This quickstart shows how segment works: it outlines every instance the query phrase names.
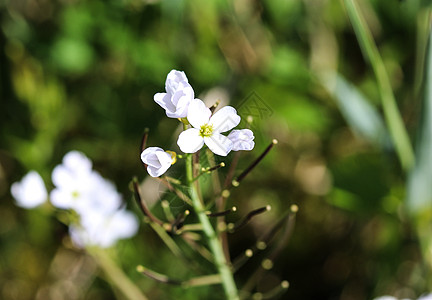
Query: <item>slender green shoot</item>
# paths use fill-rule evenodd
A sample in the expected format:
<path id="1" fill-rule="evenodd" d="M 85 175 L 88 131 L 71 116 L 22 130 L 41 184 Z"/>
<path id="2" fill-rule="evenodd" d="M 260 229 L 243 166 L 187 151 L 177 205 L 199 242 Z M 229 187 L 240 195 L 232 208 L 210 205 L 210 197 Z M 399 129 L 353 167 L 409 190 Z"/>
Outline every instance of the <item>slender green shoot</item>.
<path id="1" fill-rule="evenodd" d="M 410 170 L 414 162 L 414 154 L 408 134 L 398 109 L 386 69 L 382 60 L 371 33 L 359 9 L 354 0 L 344 0 L 349 17 L 366 60 L 368 60 L 375 74 L 380 94 L 386 122 L 401 164 L 405 171 Z"/>
<path id="2" fill-rule="evenodd" d="M 220 275 L 221 282 L 228 300 L 238 300 L 239 298 L 237 289 L 232 272 L 226 261 L 221 242 L 218 238 L 201 201 L 197 188 L 194 181 L 192 155 L 188 154 L 186 158 L 186 173 L 190 191 L 190 197 L 192 201 L 194 209 L 202 226 L 203 231 L 207 239 L 210 250 L 214 257 L 214 262 Z"/>

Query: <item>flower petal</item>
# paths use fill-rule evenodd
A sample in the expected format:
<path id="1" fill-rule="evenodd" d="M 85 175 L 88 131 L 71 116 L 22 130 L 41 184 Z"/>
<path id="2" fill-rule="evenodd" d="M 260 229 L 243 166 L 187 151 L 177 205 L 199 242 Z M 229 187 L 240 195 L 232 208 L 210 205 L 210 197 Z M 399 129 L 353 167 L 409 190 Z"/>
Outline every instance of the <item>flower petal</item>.
<path id="1" fill-rule="evenodd" d="M 204 137 L 204 141 L 205 143 L 212 152 L 218 155 L 222 156 L 226 156 L 232 149 L 233 145 L 232 141 L 227 138 L 227 137 L 223 135 L 218 133 L 214 133 L 212 136 L 208 137 Z"/>
<path id="2" fill-rule="evenodd" d="M 52 181 L 56 187 L 68 188 L 75 183 L 74 173 L 63 165 L 57 165 L 54 169 L 51 176 L 52 177 Z"/>
<path id="3" fill-rule="evenodd" d="M 186 82 L 187 84 L 188 80 L 187 77 L 183 71 L 171 70 L 167 76 L 166 82 L 165 84 L 165 88 L 168 93 L 174 93 L 179 87 L 179 83 Z"/>
<path id="4" fill-rule="evenodd" d="M 61 189 L 55 189 L 51 191 L 50 196 L 50 201 L 53 205 L 55 207 L 63 209 L 68 209 L 73 207 L 74 205 L 75 200 L 72 195 L 73 194 Z"/>
<path id="5" fill-rule="evenodd" d="M 154 101 L 164 109 L 167 113 L 170 112 L 175 112 L 176 108 L 174 104 L 171 101 L 172 94 L 168 93 L 156 93 L 154 96 Z"/>
<path id="6" fill-rule="evenodd" d="M 166 152 L 161 152 L 159 151 L 155 153 L 157 157 L 160 164 L 160 168 L 154 168 L 150 166 L 148 167 L 148 171 L 151 176 L 154 177 L 158 177 L 165 173 L 170 167 L 172 164 L 173 160 L 171 156 L 171 155 Z"/>
<path id="7" fill-rule="evenodd" d="M 166 111 L 167 116 L 171 118 L 182 118 L 187 117 L 188 109 L 189 106 L 191 102 L 194 98 L 194 92 L 192 88 L 189 84 L 185 83 L 185 87 L 180 90 L 179 90 L 172 95 L 171 100 L 172 104 L 176 107 L 173 111 Z"/>
<path id="8" fill-rule="evenodd" d="M 48 196 L 46 188 L 42 178 L 36 171 L 31 171 L 26 174 L 20 182 L 16 182 L 12 184 L 11 189 L 11 193 L 15 199 L 18 206 L 25 208 L 33 208 L 38 206 L 42 204 L 47 200 Z"/>
<path id="9" fill-rule="evenodd" d="M 171 165 L 173 161 L 172 155 L 166 152 L 161 148 L 157 147 L 149 147 L 144 150 L 141 154 L 141 159 L 147 166 L 147 170 L 149 174 L 153 177 L 158 177 L 165 173 Z"/>
<path id="10" fill-rule="evenodd" d="M 233 143 L 233 147 L 232 150 L 235 151 L 245 150 L 248 151 L 252 150 L 254 148 L 255 142 L 253 141 L 254 137 L 253 132 L 249 129 L 243 129 L 241 130 L 235 130 L 231 131 L 228 137 Z"/>
<path id="11" fill-rule="evenodd" d="M 204 144 L 204 140 L 199 134 L 199 130 L 194 128 L 190 128 L 180 134 L 177 143 L 183 153 L 194 153 L 201 149 Z"/>
<path id="12" fill-rule="evenodd" d="M 206 107 L 203 101 L 199 99 L 193 99 L 189 105 L 187 118 L 189 122 L 193 127 L 198 129 L 203 125 L 208 123 L 211 115 L 211 113 L 210 109 Z"/>
<path id="13" fill-rule="evenodd" d="M 241 119 L 234 108 L 230 106 L 225 106 L 215 113 L 210 119 L 209 124 L 213 124 L 213 130 L 216 132 L 225 132 L 235 127 L 239 124 Z"/>
<path id="14" fill-rule="evenodd" d="M 141 159 L 143 163 L 156 167 L 160 167 L 160 163 L 157 156 L 154 154 L 158 151 L 160 151 L 164 152 L 164 150 L 162 148 L 158 147 L 147 147 L 141 154 Z"/>
<path id="15" fill-rule="evenodd" d="M 71 170 L 78 174 L 88 173 L 91 172 L 92 167 L 92 163 L 88 157 L 87 159 L 87 156 L 81 152 L 73 150 L 69 152 L 63 157 L 62 164 Z"/>

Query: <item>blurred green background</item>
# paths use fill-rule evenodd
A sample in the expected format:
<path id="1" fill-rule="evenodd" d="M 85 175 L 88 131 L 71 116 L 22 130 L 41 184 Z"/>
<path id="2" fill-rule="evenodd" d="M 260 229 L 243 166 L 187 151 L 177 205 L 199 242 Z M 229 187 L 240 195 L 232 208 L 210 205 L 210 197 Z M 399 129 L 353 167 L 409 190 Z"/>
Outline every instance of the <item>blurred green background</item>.
<path id="1" fill-rule="evenodd" d="M 153 94 L 163 91 L 166 76 L 171 69 L 184 70 L 197 95 L 211 104 L 218 100 L 236 107 L 244 119 L 249 114 L 254 115 L 255 150 L 241 156 L 238 172 L 245 168 L 276 137 L 280 143 L 233 193 L 229 204 L 237 205 L 239 217 L 260 206 L 270 204 L 273 210 L 254 219 L 246 228 L 230 236 L 232 257 L 243 252 L 293 204 L 299 205 L 296 225 L 291 239 L 256 290 L 265 291 L 286 279 L 291 285 L 281 299 L 367 299 L 386 294 L 412 298 L 431 290 L 426 278 L 430 271 L 423 261 L 417 235 L 405 205 L 407 176 L 401 167 L 385 128 L 377 83 L 372 70 L 364 58 L 342 1 L 336 0 L 213 0 L 207 1 L 109 0 L 105 1 L 65 0 L 0 0 L 0 299 L 121 299 L 120 295 L 98 276 L 98 269 L 89 257 L 70 246 L 66 227 L 43 209 L 29 211 L 16 207 L 10 194 L 10 185 L 32 168 L 41 173 L 48 187 L 52 187 L 50 173 L 66 152 L 74 149 L 82 151 L 93 160 L 95 169 L 117 184 L 129 209 L 139 213 L 131 199 L 129 183 L 134 174 L 143 180 L 147 175 L 139 159 L 141 137 L 146 127 L 150 129 L 148 145 L 179 151 L 176 143 L 178 122 L 165 116 L 164 112 L 153 100 Z M 422 80 L 424 72 L 429 16 L 427 1 L 358 1 L 380 51 L 403 119 L 412 140 L 416 140 L 422 109 Z M 188 265 L 174 258 L 148 226 L 143 224 L 136 238 L 118 243 L 116 254 L 125 271 L 151 299 L 222 299 L 222 290 L 217 287 L 184 290 L 154 282 L 135 272 L 136 265 L 141 264 L 176 278 L 189 277 Z M 235 274 L 240 287 L 265 256 L 265 252 Z M 171 195 L 150 184 L 155 199 L 169 199 L 176 213 L 185 208 Z M 344 88 L 332 93 L 324 74 L 338 72 Z M 181 177 L 183 170 L 177 167 L 169 171 L 172 177 Z"/>

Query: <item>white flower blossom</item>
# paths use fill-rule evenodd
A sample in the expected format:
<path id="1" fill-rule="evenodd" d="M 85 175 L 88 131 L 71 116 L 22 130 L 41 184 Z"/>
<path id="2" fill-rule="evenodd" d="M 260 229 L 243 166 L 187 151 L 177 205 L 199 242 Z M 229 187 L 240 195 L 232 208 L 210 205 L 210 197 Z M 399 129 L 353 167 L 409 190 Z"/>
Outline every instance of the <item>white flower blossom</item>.
<path id="1" fill-rule="evenodd" d="M 135 235 L 139 226 L 137 219 L 134 214 L 125 210 L 118 210 L 109 215 L 102 214 L 94 211 L 83 216 L 81 216 L 81 224 L 74 224 L 69 227 L 69 231 L 71 238 L 75 245 L 79 247 L 94 246 L 98 246 L 102 248 L 107 248 L 113 246 L 119 239 L 123 239 L 131 237 Z"/>
<path id="2" fill-rule="evenodd" d="M 175 70 L 172 70 L 167 76 L 165 87 L 166 93 L 158 93 L 154 95 L 154 101 L 158 104 L 165 109 L 166 115 L 171 118 L 183 118 L 187 116 L 189 104 L 194 98 L 194 93 L 193 89 L 189 83 L 187 78 L 184 72 Z"/>
<path id="3" fill-rule="evenodd" d="M 64 156 L 61 164 L 55 167 L 52 174 L 52 178 L 55 188 L 51 193 L 51 201 L 54 206 L 64 209 L 72 209 L 79 214 L 79 223 L 72 223 L 69 227 L 69 231 L 74 244 L 80 247 L 93 246 L 98 246 L 104 248 L 113 246 L 119 239 L 127 238 L 133 236 L 136 232 L 138 228 L 138 223 L 136 218 L 132 213 L 120 208 L 122 201 L 121 196 L 114 185 L 92 169 L 92 163 L 83 153 L 76 151 L 71 151 Z"/>
<path id="4" fill-rule="evenodd" d="M 424 295 L 417 299 L 420 300 L 432 300 L 432 293 Z"/>
<path id="5" fill-rule="evenodd" d="M 238 125 L 241 119 L 234 108 L 230 106 L 226 106 L 222 108 L 213 115 L 210 110 L 200 99 L 194 99 L 191 103 L 189 107 L 187 118 L 192 127 L 182 132 L 179 136 L 177 143 L 181 150 L 185 153 L 194 153 L 200 149 L 205 143 L 211 151 L 216 154 L 222 156 L 226 156 L 232 149 L 233 145 L 232 141 L 225 136 L 220 134 L 233 128 Z"/>
<path id="6" fill-rule="evenodd" d="M 232 140 L 233 146 L 232 150 L 235 151 L 240 151 L 242 150 L 249 151 L 253 149 L 255 144 L 253 132 L 249 129 L 244 129 L 240 130 L 232 130 L 228 136 L 228 139 Z"/>
<path id="7" fill-rule="evenodd" d="M 165 173 L 171 165 L 175 163 L 175 156 L 169 153 L 158 147 L 149 147 L 144 150 L 141 154 L 141 159 L 143 163 L 147 165 L 147 170 L 151 177 L 158 177 Z"/>
<path id="8" fill-rule="evenodd" d="M 46 188 L 42 178 L 36 171 L 30 171 L 24 176 L 20 182 L 16 182 L 11 185 L 11 194 L 15 199 L 18 206 L 25 208 L 33 208 L 38 206 L 42 204 L 47 200 L 48 196 Z"/>
<path id="9" fill-rule="evenodd" d="M 71 151 L 64 156 L 62 164 L 55 167 L 52 174 L 52 180 L 56 188 L 51 192 L 50 197 L 51 202 L 55 207 L 63 209 L 72 209 L 81 214 L 85 214 L 93 210 L 97 210 L 102 213 L 106 212 L 109 213 L 117 209 L 121 204 L 121 198 L 113 184 L 106 180 L 98 173 L 92 169 L 92 163 L 83 153 L 76 151 Z"/>
<path id="10" fill-rule="evenodd" d="M 50 193 L 50 199 L 53 205 L 58 208 L 65 209 L 71 208 L 76 210 L 81 203 L 84 203 L 90 200 L 90 195 L 93 188 L 93 183 L 95 180 L 96 174 L 92 169 L 92 163 L 83 153 L 76 151 L 71 151 L 64 156 L 61 164 L 55 167 L 52 173 L 52 180 L 56 188 Z"/>

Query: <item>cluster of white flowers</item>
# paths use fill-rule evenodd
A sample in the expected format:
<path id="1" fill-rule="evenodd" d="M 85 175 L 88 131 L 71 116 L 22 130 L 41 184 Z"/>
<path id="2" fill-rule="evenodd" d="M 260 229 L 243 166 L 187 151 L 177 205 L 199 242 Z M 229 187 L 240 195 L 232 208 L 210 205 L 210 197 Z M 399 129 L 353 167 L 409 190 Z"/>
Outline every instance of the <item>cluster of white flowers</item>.
<path id="1" fill-rule="evenodd" d="M 98 246 L 104 248 L 112 246 L 120 239 L 131 237 L 138 231 L 138 222 L 135 215 L 121 207 L 122 199 L 115 186 L 104 178 L 97 172 L 92 169 L 92 163 L 82 152 L 72 151 L 65 155 L 61 164 L 55 167 L 52 173 L 52 180 L 55 186 L 50 195 L 50 200 L 53 206 L 62 209 L 69 209 L 75 211 L 79 217 L 79 222 L 70 224 L 69 231 L 74 244 L 80 247 L 91 246 Z M 20 182 L 14 183 L 11 187 L 11 192 L 19 206 L 26 208 L 33 208 L 44 203 L 47 199 L 47 191 L 42 179 L 37 172 L 31 171 Z"/>
<path id="2" fill-rule="evenodd" d="M 253 132 L 249 129 L 233 130 L 226 136 L 222 134 L 234 128 L 239 124 L 241 119 L 236 110 L 232 106 L 227 106 L 222 108 L 213 114 L 211 110 L 206 106 L 202 100 L 196 98 L 193 90 L 184 72 L 175 70 L 172 70 L 167 76 L 165 85 L 166 93 L 157 93 L 154 97 L 155 102 L 164 108 L 168 117 L 186 119 L 191 126 L 180 134 L 178 138 L 177 143 L 181 151 L 185 153 L 195 153 L 205 145 L 214 153 L 221 156 L 226 156 L 230 151 L 252 150 L 255 144 Z M 171 151 L 165 151 L 158 147 L 150 147 L 141 152 L 141 159 L 147 166 L 148 173 L 153 177 L 158 177 L 165 173 L 172 164 L 175 163 L 175 154 Z"/>

